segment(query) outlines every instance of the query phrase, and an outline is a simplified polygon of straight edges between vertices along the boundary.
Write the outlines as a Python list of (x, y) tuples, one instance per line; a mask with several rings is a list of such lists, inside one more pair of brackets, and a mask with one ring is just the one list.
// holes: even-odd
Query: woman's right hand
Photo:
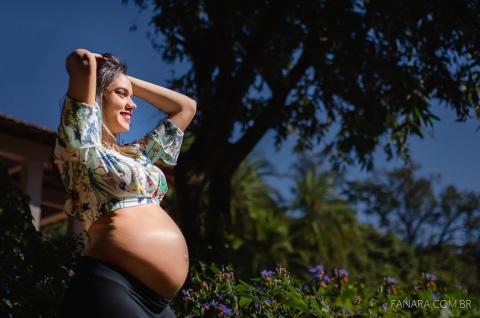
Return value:
[(82, 57), (87, 56), (85, 57), (91, 58), (95, 57), (96, 58), (105, 58), (100, 54), (91, 52), (85, 49), (80, 48), (71, 53), (75, 53), (78, 55)]
[(79, 48), (69, 54), (66, 61), (67, 72), (71, 75), (72, 72), (75, 72), (82, 68), (96, 68), (97, 59), (105, 59), (102, 55), (97, 53), (93, 53), (85, 49)]
[(66, 60), (66, 67), (70, 78), (68, 90), (68, 96), (75, 100), (91, 104), (95, 102), (96, 81), (97, 65), (97, 59), (104, 58), (101, 54), (91, 52), (85, 49), (79, 48), (69, 54)]

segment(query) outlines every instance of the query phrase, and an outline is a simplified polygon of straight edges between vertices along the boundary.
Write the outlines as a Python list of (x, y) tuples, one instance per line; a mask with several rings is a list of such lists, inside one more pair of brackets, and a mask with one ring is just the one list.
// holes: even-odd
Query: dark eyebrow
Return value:
[(128, 91), (128, 95), (129, 93), (132, 97), (133, 93), (131, 95), (130, 92), (127, 88), (123, 87), (119, 86), (121, 87), (117, 87), (116, 89), (122, 89), (126, 91), (127, 93)]

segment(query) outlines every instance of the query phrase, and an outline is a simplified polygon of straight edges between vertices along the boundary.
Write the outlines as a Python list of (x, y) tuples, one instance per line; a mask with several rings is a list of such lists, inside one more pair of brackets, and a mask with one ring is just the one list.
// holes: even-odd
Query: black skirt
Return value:
[(66, 292), (60, 308), (59, 317), (64, 318), (70, 317), (72, 318), (81, 317), (86, 318), (90, 317), (141, 318), (165, 318), (176, 317), (170, 306), (171, 299), (163, 298), (141, 282), (123, 270), (111, 264), (95, 258), (87, 256), (81, 256), (76, 269), (76, 273), (71, 282)]

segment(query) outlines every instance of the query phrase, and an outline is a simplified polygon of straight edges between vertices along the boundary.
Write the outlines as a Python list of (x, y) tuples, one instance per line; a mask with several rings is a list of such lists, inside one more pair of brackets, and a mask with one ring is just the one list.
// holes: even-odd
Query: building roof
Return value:
[(22, 120), (16, 118), (0, 112), (0, 134), (10, 135), (19, 138), (26, 139), (30, 141), (46, 145), (53, 145), (55, 141), (56, 136), (56, 132), (48, 128), (33, 124), (29, 122)]

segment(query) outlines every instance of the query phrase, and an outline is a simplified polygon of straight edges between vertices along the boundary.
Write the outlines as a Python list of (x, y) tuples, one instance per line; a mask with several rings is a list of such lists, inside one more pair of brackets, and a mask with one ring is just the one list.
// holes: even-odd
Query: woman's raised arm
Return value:
[(132, 84), (133, 91), (133, 95), (138, 97), (146, 101), (162, 111), (169, 114), (168, 118), (173, 121), (176, 126), (183, 132), (191, 122), (196, 112), (196, 101), (182, 94), (156, 84), (151, 83), (131, 76), (127, 76)]
[(96, 80), (97, 58), (103, 58), (102, 55), (88, 51), (88, 50), (79, 48), (68, 55), (66, 59), (66, 68), (70, 78), (68, 88), (67, 95), (71, 98), (79, 102), (83, 102), (92, 105), (95, 103), (96, 86)]

